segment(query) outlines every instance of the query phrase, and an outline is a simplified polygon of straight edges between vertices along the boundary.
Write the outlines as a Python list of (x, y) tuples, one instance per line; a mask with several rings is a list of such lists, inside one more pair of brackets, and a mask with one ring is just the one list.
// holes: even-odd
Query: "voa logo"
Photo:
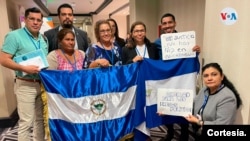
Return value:
[(220, 16), (221, 20), (223, 24), (227, 25), (231, 25), (235, 23), (238, 19), (238, 16), (236, 10), (232, 8), (225, 8), (221, 11)]

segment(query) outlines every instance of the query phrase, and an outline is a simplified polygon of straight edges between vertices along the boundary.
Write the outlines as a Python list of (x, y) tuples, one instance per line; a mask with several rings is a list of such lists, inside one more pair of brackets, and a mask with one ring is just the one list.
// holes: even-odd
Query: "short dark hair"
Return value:
[(43, 18), (43, 14), (42, 14), (41, 10), (36, 7), (31, 7), (33, 8), (29, 8), (25, 10), (25, 17), (29, 17), (27, 16), (31, 13), (40, 13), (41, 14), (41, 18)]
[(166, 17), (171, 17), (175, 23), (175, 16), (173, 14), (169, 13), (165, 13), (161, 18), (161, 21), (160, 21), (162, 24), (162, 19)]
[(60, 15), (60, 13), (61, 11), (60, 12), (61, 8), (70, 8), (72, 11), (73, 14), (73, 9), (71, 5), (66, 3), (65, 3), (63, 4), (62, 4), (58, 7), (57, 12), (58, 15)]

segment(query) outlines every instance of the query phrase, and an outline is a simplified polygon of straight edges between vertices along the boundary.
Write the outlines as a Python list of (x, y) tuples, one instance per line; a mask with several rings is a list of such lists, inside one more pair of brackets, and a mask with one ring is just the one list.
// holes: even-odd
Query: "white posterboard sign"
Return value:
[(194, 93), (192, 90), (186, 89), (174, 89), (158, 88), (157, 91), (157, 112), (162, 114), (169, 115), (180, 116), (184, 116), (184, 117), (190, 114), (192, 114), (193, 104), (193, 99)]
[(195, 31), (189, 31), (187, 32), (172, 33), (162, 34), (161, 36), (162, 54), (162, 59), (164, 60), (168, 60), (182, 58), (192, 58), (196, 56), (196, 52), (193, 52), (192, 49), (196, 44), (195, 33)]
[[(39, 50), (35, 50), (22, 55), (17, 56), (13, 58), (14, 61), (19, 64), (25, 66), (31, 65), (35, 65), (39, 67), (39, 69), (47, 68), (49, 65), (46, 58), (45, 54), (43, 53), (42, 49), (37, 49)], [(27, 74), (24, 71), (22, 74), (23, 76)]]

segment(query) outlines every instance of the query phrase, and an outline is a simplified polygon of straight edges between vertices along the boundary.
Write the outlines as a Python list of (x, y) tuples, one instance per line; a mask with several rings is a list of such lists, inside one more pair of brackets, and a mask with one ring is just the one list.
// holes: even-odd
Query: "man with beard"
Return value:
[(85, 51), (87, 50), (88, 46), (88, 42), (87, 37), (88, 37), (86, 32), (79, 29), (73, 26), (73, 18), (74, 18), (73, 14), (73, 10), (72, 6), (66, 3), (61, 5), (60, 5), (57, 10), (58, 15), (60, 22), (61, 25), (47, 31), (43, 34), (47, 37), (49, 45), (49, 50), (47, 51), (51, 52), (53, 50), (58, 49), (59, 46), (58, 45), (57, 34), (61, 29), (66, 28), (72, 29), (75, 34), (75, 39), (76, 43), (75, 45), (75, 49), (79, 49)]
[[(177, 24), (175, 18), (175, 16), (174, 15), (170, 13), (168, 13), (164, 14), (161, 18), (161, 34), (176, 33), (177, 33), (177, 32), (175, 28)], [(160, 58), (162, 58), (161, 43), (161, 39), (159, 36), (159, 38), (154, 41), (156, 42), (154, 42), (159, 50), (160, 50), (159, 54)], [(200, 47), (197, 45), (193, 47), (193, 51), (198, 52), (199, 54), (200, 50)]]
[[(175, 28), (177, 24), (174, 15), (170, 13), (165, 13), (161, 18), (161, 33), (164, 34), (173, 33), (177, 33), (176, 29)], [(181, 128), (181, 132), (179, 140), (182, 141), (188, 141), (189, 137), (189, 132), (188, 128), (189, 126), (188, 122), (184, 123), (179, 123), (179, 125)], [(166, 141), (171, 141), (174, 137), (175, 132), (174, 127), (174, 123), (170, 123), (174, 121), (167, 121), (168, 123), (166, 126), (168, 130), (167, 131), (167, 135), (165, 139), (162, 140)], [(155, 40), (155, 44), (159, 50), (159, 54), (160, 58), (162, 58), (161, 39), (162, 38), (159, 38)], [(197, 55), (200, 51), (200, 47), (197, 45), (196, 45), (191, 49), (196, 52), (197, 52)], [(183, 119), (185, 120), (184, 117)], [(171, 119), (173, 119), (172, 117)]]

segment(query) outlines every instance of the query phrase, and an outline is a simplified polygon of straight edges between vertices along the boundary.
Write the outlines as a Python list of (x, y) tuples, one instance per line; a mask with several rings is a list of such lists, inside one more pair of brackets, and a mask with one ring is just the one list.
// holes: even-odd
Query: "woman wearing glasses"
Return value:
[(221, 67), (218, 63), (210, 63), (203, 66), (202, 70), (202, 74), (205, 87), (201, 89), (194, 99), (194, 106), (193, 115), (189, 115), (185, 117), (193, 126), (194, 131), (196, 140), (200, 139), (201, 130), (203, 125), (230, 125), (234, 124), (236, 117), (237, 109), (242, 105), (242, 101), (238, 92), (233, 84), (225, 75)]
[(91, 44), (93, 45), (89, 47), (86, 52), (86, 57), (84, 63), (84, 68), (91, 68), (102, 67), (106, 67), (114, 65), (117, 66), (122, 64), (121, 59), (121, 48), (113, 44), (113, 42), (111, 42), (111, 35), (112, 37), (111, 27), (108, 21), (106, 20), (100, 20), (96, 22), (94, 29), (97, 42), (98, 43)]
[(146, 27), (144, 23), (140, 21), (136, 21), (138, 22), (133, 23), (130, 30), (130, 37), (128, 40), (128, 42), (124, 48), (122, 48), (122, 63), (125, 64), (131, 64), (129, 63), (137, 62), (143, 60), (143, 58), (158, 59), (159, 59), (158, 51), (157, 50), (156, 46), (154, 46), (146, 36)]

